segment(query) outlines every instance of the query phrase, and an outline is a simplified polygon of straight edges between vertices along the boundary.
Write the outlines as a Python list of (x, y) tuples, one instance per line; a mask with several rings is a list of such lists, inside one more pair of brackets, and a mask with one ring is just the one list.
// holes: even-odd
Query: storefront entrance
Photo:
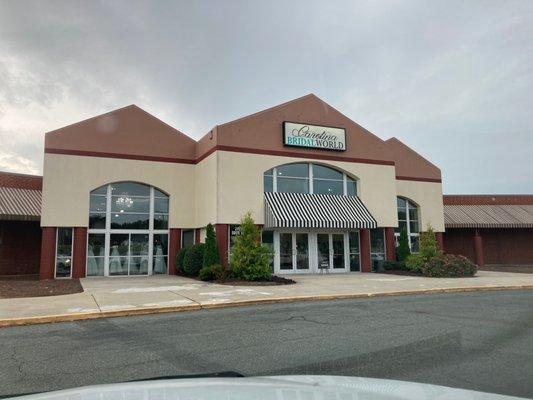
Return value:
[(341, 232), (300, 232), (296, 231), (274, 231), (274, 269), (275, 273), (285, 274), (298, 273), (339, 272), (359, 271), (359, 231)]
[(281, 232), (279, 235), (279, 267), (280, 271), (288, 273), (293, 272), (302, 272), (309, 271), (310, 266), (309, 261), (309, 236), (307, 233)]

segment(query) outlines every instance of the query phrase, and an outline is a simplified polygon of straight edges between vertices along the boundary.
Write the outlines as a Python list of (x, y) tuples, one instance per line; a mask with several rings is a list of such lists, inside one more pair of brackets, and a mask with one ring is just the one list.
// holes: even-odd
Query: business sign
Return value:
[(284, 140), (284, 145), (289, 146), (324, 149), (324, 150), (345, 151), (346, 149), (345, 134), (345, 129), (339, 128), (289, 122), (283, 122)]

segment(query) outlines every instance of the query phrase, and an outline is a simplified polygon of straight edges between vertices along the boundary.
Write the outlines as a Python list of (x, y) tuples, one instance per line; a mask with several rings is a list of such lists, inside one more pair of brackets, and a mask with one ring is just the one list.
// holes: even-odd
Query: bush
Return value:
[(183, 248), (178, 252), (178, 253), (176, 257), (176, 268), (178, 272), (183, 273), (184, 271), (184, 258), (189, 248), (188, 246)]
[(411, 253), (409, 246), (408, 236), (406, 228), (403, 228), (401, 231), (398, 242), (398, 246), (396, 249), (396, 259), (401, 262), (405, 261)]
[(183, 262), (183, 272), (188, 275), (193, 276), (198, 276), (198, 274), (203, 265), (203, 262), (205, 245), (206, 244), (200, 243), (189, 247), (186, 252)]
[(216, 264), (220, 264), (220, 258), (214, 229), (212, 224), (209, 223), (206, 228), (206, 232), (205, 251), (203, 261), (203, 267), (209, 267)]
[(428, 225), (428, 231), (420, 233), (420, 247), (419, 252), (409, 255), (405, 261), (406, 265), (408, 269), (414, 272), (420, 272), (421, 268), (434, 257), (443, 254), (438, 248), (435, 233), (432, 227)]
[(259, 229), (255, 224), (249, 212), (241, 220), (240, 230), (235, 239), (235, 243), (232, 250), (232, 254), (230, 264), (232, 273), (236, 278), (250, 281), (265, 280), (269, 280), (272, 275), (269, 263), (269, 258), (270, 252), (268, 247), (261, 245), (261, 234)]
[(219, 264), (215, 264), (210, 266), (204, 267), (200, 270), (199, 274), (199, 278), (204, 281), (217, 280), (223, 280), (228, 278), (228, 270)]
[(464, 256), (449, 254), (441, 254), (434, 257), (428, 262), (423, 265), (420, 270), (424, 276), (433, 277), (453, 277), (474, 276), (477, 271), (477, 266), (465, 257)]
[(387, 270), (392, 270), (401, 271), (408, 270), (406, 266), (404, 261), (385, 261), (383, 264), (384, 269)]

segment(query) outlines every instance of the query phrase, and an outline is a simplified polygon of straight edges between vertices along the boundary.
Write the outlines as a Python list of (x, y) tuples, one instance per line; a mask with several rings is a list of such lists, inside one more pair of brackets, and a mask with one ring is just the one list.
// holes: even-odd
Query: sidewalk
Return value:
[(291, 276), (297, 283), (293, 285), (267, 286), (233, 286), (202, 282), (182, 277), (170, 276), (116, 278), (86, 278), (81, 280), (85, 292), (76, 294), (48, 297), (5, 299), (0, 299), (0, 327), (5, 326), (140, 314), (183, 311), (207, 308), (264, 303), (393, 295), (455, 291), (487, 290), (533, 288), (533, 274), (480, 271), (475, 278), (430, 278), (377, 274), (363, 274), (359, 273), (318, 275), (301, 275)]

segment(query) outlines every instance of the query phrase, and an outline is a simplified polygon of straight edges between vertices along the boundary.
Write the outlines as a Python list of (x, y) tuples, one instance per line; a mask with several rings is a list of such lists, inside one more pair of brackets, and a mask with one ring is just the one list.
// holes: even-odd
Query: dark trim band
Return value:
[(396, 180), (403, 180), (412, 181), (427, 182), (438, 183), (442, 183), (442, 181), (441, 179), (429, 178), (411, 177), (401, 176), (396, 176)]
[(230, 146), (219, 145), (212, 148), (194, 160), (166, 157), (135, 155), (129, 155), (117, 153), (93, 152), (89, 151), (71, 150), (49, 148), (45, 148), (45, 153), (94, 157), (115, 158), (148, 161), (154, 161), (176, 163), (196, 164), (200, 162), (216, 151), (223, 151), (243, 153), (269, 155), (290, 157), (323, 160), (338, 161), (395, 166), (394, 161), (343, 157), (331, 155), (323, 155), (309, 154), (287, 151), (269, 150), (245, 148)]
[(116, 153), (94, 152), (89, 151), (71, 150), (57, 149), (49, 148), (45, 148), (45, 153), (52, 154), (71, 155), (80, 156), (95, 157), (110, 158), (125, 159), (136, 160), (149, 161), (164, 162), (175, 163), (196, 164), (197, 160), (175, 158), (169, 157), (145, 156), (141, 155), (131, 155)]

